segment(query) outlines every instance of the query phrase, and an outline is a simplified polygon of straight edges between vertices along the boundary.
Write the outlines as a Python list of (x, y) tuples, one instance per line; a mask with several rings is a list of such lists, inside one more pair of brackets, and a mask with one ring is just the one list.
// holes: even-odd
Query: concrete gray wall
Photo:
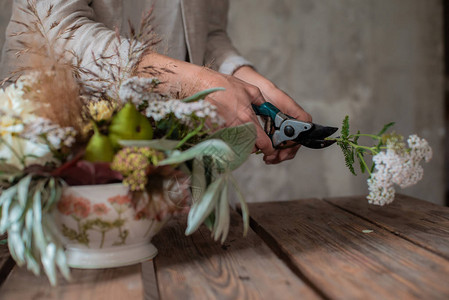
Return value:
[[(415, 133), (428, 139), (434, 151), (433, 161), (426, 165), (424, 179), (416, 186), (399, 192), (437, 203), (444, 203), (443, 152), (444, 125), (443, 114), (443, 67), (442, 0), (436, 0), (271, 0), (231, 0), (229, 19), (229, 32), (235, 44), (245, 56), (255, 64), (258, 70), (287, 92), (311, 114), (316, 122), (328, 125), (339, 125), (346, 114), (350, 116), (353, 129), (368, 133), (378, 131), (386, 122), (397, 121), (396, 131), (404, 135)], [(296, 199), (310, 197), (341, 196), (367, 193), (366, 176), (353, 177), (345, 167), (339, 148), (335, 146), (325, 150), (302, 149), (295, 160), (275, 166), (265, 166), (260, 156), (253, 156), (236, 174), (249, 201), (264, 201)], [(3, 40), (4, 29), (9, 19), (11, 0), (0, 0), (0, 45)]]
[[(311, 114), (317, 123), (338, 126), (346, 114), (350, 116), (352, 128), (366, 133), (377, 132), (386, 122), (397, 121), (396, 131), (406, 136), (415, 133), (427, 139), (434, 149), (434, 158), (425, 168), (423, 180), (415, 187), (397, 191), (437, 203), (444, 203), (443, 154), (444, 123), (443, 116), (443, 65), (442, 0), (378, 0), (374, 1), (346, 0), (231, 0), (229, 32), (237, 48), (256, 65), (258, 70), (287, 92)], [(367, 193), (366, 176), (353, 177), (345, 167), (339, 148), (335, 146), (321, 151), (302, 149), (293, 161), (276, 166), (265, 166), (259, 157), (252, 157), (246, 165), (236, 172), (237, 179), (245, 185), (247, 198), (251, 201), (263, 201), (360, 194)]]

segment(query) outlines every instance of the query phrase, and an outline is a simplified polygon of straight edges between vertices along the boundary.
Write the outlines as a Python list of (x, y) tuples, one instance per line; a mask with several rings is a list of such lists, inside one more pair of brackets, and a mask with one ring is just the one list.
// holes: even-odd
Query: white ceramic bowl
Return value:
[[(149, 214), (147, 206), (141, 205), (134, 205), (126, 187), (119, 183), (100, 185), (78, 186), (64, 188), (63, 194), (54, 211), (54, 216), (62, 234), (69, 266), (76, 268), (105, 268), (129, 265), (151, 259), (157, 255), (157, 250), (151, 243), (151, 239), (164, 225), (170, 216), (166, 215), (158, 220)], [(148, 202), (148, 194), (144, 193), (140, 197), (139, 204)], [(159, 195), (152, 195), (152, 200), (159, 200), (154, 197), (163, 197)]]

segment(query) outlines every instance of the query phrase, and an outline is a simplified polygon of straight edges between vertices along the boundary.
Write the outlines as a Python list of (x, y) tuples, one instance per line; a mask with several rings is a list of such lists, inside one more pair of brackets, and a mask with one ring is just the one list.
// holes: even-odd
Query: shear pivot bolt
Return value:
[(292, 137), (295, 133), (295, 131), (293, 127), (289, 125), (287, 125), (284, 129), (284, 134), (288, 137)]

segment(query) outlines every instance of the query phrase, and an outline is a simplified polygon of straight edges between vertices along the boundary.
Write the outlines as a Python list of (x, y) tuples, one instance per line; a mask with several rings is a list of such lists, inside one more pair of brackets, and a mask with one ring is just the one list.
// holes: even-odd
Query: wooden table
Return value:
[(73, 281), (69, 283), (62, 281), (60, 286), (51, 288), (43, 276), (37, 277), (13, 265), (7, 253), (0, 252), (0, 299), (143, 299), (326, 299), (449, 299), (449, 208), (437, 206), (423, 201), (399, 195), (393, 204), (383, 208), (368, 205), (363, 197), (352, 197), (323, 199), (309, 199), (287, 202), (258, 203), (250, 204), (251, 220), (251, 229), (246, 238), (242, 238), (242, 226), (239, 214), (233, 213), (229, 237), (223, 245), (213, 241), (207, 229), (203, 228), (191, 236), (184, 237), (185, 219), (174, 220), (153, 240), (160, 253), (155, 260), (132, 266), (105, 270), (72, 270)]

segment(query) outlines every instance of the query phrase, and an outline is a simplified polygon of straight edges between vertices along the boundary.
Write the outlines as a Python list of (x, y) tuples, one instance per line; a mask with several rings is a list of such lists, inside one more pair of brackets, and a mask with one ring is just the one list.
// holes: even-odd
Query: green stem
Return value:
[(376, 154), (378, 153), (375, 148), (376, 147), (371, 147), (359, 145), (354, 143), (350, 141), (345, 142), (355, 149), (362, 149), (369, 150), (371, 153)]
[(200, 132), (203, 127), (205, 123), (204, 120), (202, 120), (199, 126), (196, 128), (191, 132), (184, 137), (178, 144), (175, 148), (179, 148), (186, 142), (191, 138)]
[(358, 134), (351, 135), (350, 137), (355, 137), (359, 136), (359, 137), (363, 136), (366, 137), (370, 137), (374, 139), (381, 140), (382, 138), (382, 137), (372, 134), (362, 134), (358, 133)]
[(176, 128), (178, 127), (177, 124), (173, 124), (175, 125), (172, 125), (167, 134), (165, 134), (164, 138), (165, 136), (165, 138), (169, 138)]
[(369, 169), (363, 157), (359, 151), (357, 154), (361, 163), (362, 163), (369, 174), (371, 178), (371, 174), (370, 167)]

